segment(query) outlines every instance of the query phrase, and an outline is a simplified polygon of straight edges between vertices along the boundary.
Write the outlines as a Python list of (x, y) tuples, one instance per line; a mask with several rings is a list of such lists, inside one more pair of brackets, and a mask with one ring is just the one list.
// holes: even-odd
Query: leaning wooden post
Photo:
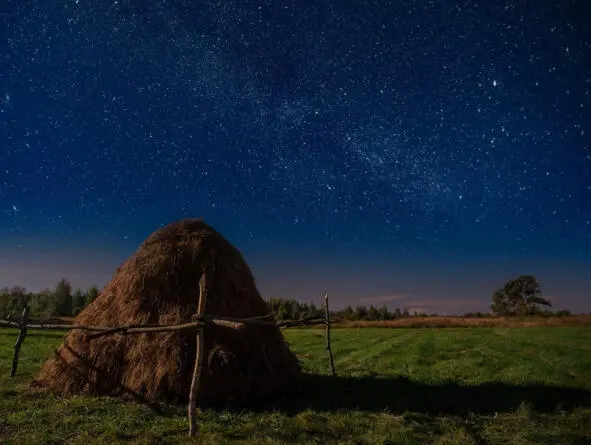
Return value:
[(10, 377), (15, 376), (17, 369), (18, 363), (18, 359), (22, 342), (24, 341), (27, 331), (27, 324), (28, 320), (29, 308), (26, 303), (22, 313), (20, 325), (20, 332), (18, 336), (14, 347), (14, 351), (12, 363), (10, 373)]
[(325, 302), (325, 316), (326, 318), (325, 322), (326, 326), (326, 340), (327, 344), (326, 348), (328, 352), (329, 357), (329, 361), (331, 373), (334, 377), (336, 374), (334, 365), (332, 352), (330, 338), (330, 313), (328, 301), (328, 294), (325, 294), (324, 298)]
[[(202, 327), (197, 331), (196, 338), (196, 353), (195, 362), (190, 391), (188, 408), (189, 428), (189, 436), (194, 437), (197, 433), (197, 422), (196, 417), (199, 382), (203, 365), (204, 349), (204, 328)], [(199, 282), (199, 288), (200, 292), (197, 313), (198, 318), (202, 317), (204, 314), (207, 292), (206, 285), (206, 275), (204, 271)]]

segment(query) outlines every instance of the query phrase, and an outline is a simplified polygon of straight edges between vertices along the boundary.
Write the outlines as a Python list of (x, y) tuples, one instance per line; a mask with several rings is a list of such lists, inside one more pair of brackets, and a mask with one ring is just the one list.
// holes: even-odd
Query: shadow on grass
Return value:
[(474, 386), (461, 386), (452, 382), (443, 384), (431, 385), (413, 381), (403, 377), (392, 379), (365, 377), (335, 377), (307, 374), (302, 380), (299, 391), (287, 397), (268, 399), (264, 402), (249, 408), (258, 411), (274, 410), (289, 413), (295, 413), (309, 408), (316, 411), (326, 411), (344, 409), (350, 409), (371, 412), (380, 412), (386, 410), (399, 413), (409, 411), (430, 414), (451, 414), (460, 415), (470, 413), (491, 414), (497, 412), (506, 412), (514, 410), (525, 402), (534, 410), (540, 412), (569, 411), (576, 407), (591, 407), (591, 390), (539, 385), (526, 385), (520, 386), (501, 383), (486, 383)]
[[(559, 387), (540, 385), (511, 385), (499, 382), (484, 383), (480, 385), (464, 386), (452, 382), (432, 385), (416, 382), (404, 377), (390, 379), (369, 377), (348, 377), (305, 374), (301, 382), (299, 390), (280, 397), (268, 397), (263, 401), (254, 401), (247, 406), (241, 405), (211, 405), (200, 403), (201, 407), (215, 411), (222, 410), (262, 413), (271, 411), (294, 415), (307, 409), (319, 412), (324, 411), (351, 410), (370, 412), (380, 412), (403, 413), (407, 411), (429, 415), (447, 415), (490, 414), (515, 411), (524, 402), (534, 411), (545, 413), (560, 411), (570, 412), (575, 408), (591, 408), (591, 390), (579, 388)], [(161, 416), (172, 417), (183, 415), (185, 408), (185, 403), (175, 404), (151, 402), (140, 395), (126, 388), (122, 388), (122, 393), (131, 394), (136, 402), (149, 407)]]
[[(488, 414), (513, 411), (523, 403), (528, 404), (532, 410), (540, 412), (570, 411), (577, 407), (591, 408), (591, 389), (548, 386), (539, 384), (527, 385), (512, 385), (500, 382), (493, 382), (470, 386), (462, 385), (452, 382), (433, 385), (419, 382), (403, 377), (394, 378), (335, 376), (312, 374), (304, 374), (299, 386), (299, 390), (280, 397), (268, 397), (263, 401), (256, 401), (244, 406), (207, 406), (213, 409), (245, 410), (256, 412), (278, 411), (288, 414), (294, 414), (306, 409), (317, 411), (356, 410), (370, 412), (380, 412), (387, 411), (398, 413), (408, 411), (433, 415), (441, 414), (464, 415), (470, 413)], [(126, 396), (157, 411), (160, 415), (171, 416), (176, 415), (181, 406), (149, 401), (146, 397), (118, 383), (119, 390), (115, 396)], [(64, 347), (83, 363), (88, 361), (64, 342)], [(95, 382), (94, 392), (101, 393), (101, 384), (108, 383), (106, 379)], [(55, 356), (58, 361), (64, 361), (57, 350)], [(79, 374), (80, 384), (85, 380), (85, 375)], [(92, 369), (94, 364), (87, 362), (87, 366)], [(63, 362), (64, 367), (69, 368), (68, 363)], [(39, 386), (34, 382), (33, 387)]]

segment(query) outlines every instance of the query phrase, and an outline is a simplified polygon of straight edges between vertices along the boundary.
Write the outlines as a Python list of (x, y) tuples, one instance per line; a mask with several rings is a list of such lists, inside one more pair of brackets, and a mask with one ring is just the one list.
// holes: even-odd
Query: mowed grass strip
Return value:
[[(329, 377), (324, 331), (316, 329), (286, 329), (285, 335), (307, 374), (300, 394), (274, 401), (258, 409), (235, 411), (204, 410), (199, 416), (200, 434), (192, 443), (293, 444), (339, 443), (351, 444), (591, 444), (591, 327), (492, 328), (400, 329), (356, 328), (334, 330), (332, 335), (337, 377)], [(41, 364), (61, 342), (63, 333), (30, 331), (22, 347), (17, 377), (8, 378), (16, 330), (0, 330), (0, 443), (14, 444), (93, 443), (169, 443), (188, 442), (185, 406), (163, 406), (159, 413), (145, 406), (112, 398), (79, 396), (67, 398), (35, 393), (27, 387)]]

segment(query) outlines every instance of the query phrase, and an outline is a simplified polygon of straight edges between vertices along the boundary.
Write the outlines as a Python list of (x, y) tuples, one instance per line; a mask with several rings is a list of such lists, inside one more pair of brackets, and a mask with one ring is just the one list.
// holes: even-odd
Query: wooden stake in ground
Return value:
[(12, 363), (10, 373), (10, 377), (15, 376), (17, 369), (18, 363), (18, 359), (22, 342), (24, 341), (27, 331), (27, 326), (29, 310), (29, 306), (25, 304), (22, 314), (20, 325), (20, 332), (18, 336), (14, 347), (14, 351)]
[[(196, 341), (196, 353), (194, 369), (190, 390), (188, 410), (189, 426), (189, 436), (194, 437), (197, 432), (197, 423), (196, 416), (199, 381), (202, 370), (204, 359), (204, 329), (202, 328), (197, 332)], [(197, 317), (203, 317), (204, 313), (207, 293), (206, 284), (206, 272), (204, 271), (200, 279), (199, 286), (200, 292), (197, 313)]]
[(331, 373), (334, 377), (336, 374), (333, 359), (330, 338), (330, 313), (328, 301), (328, 294), (325, 294), (324, 298), (325, 302), (326, 329), (326, 340), (327, 344), (326, 348), (328, 352), (329, 357), (329, 361)]

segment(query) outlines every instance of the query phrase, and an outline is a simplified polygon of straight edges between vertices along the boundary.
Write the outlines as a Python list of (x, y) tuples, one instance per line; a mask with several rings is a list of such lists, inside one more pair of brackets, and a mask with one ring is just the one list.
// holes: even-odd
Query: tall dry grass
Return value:
[(466, 328), (479, 327), (548, 327), (571, 326), (591, 326), (591, 314), (584, 314), (565, 317), (543, 317), (539, 316), (531, 317), (502, 317), (474, 318), (447, 316), (421, 317), (413, 317), (387, 321), (348, 321), (338, 322), (333, 324), (333, 328), (366, 328), (370, 327), (389, 328), (439, 328), (462, 327)]

